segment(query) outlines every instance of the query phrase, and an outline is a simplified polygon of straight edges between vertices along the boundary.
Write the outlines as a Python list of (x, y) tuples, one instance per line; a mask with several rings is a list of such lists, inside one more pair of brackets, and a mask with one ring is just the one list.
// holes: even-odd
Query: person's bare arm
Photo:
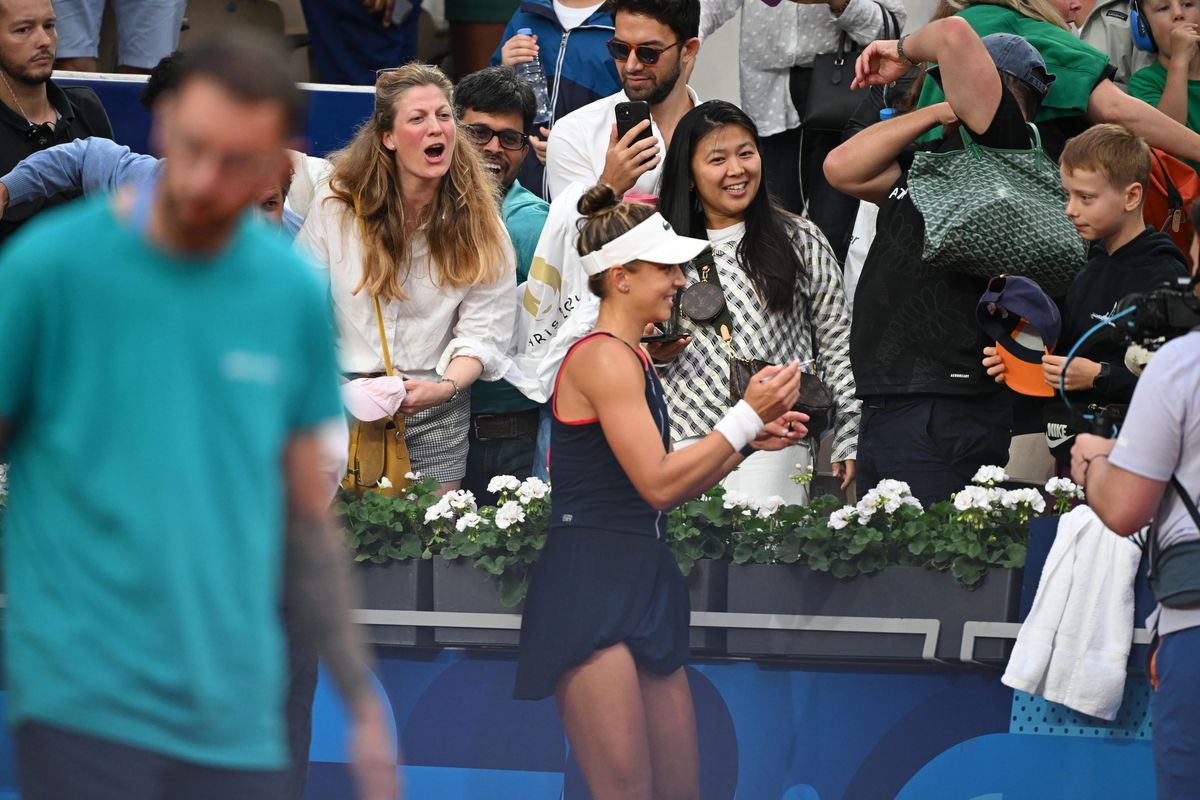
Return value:
[(1002, 88), (999, 74), (981, 39), (967, 21), (959, 17), (949, 17), (930, 23), (904, 38), (905, 58), (900, 55), (898, 42), (894, 40), (881, 40), (870, 43), (857, 60), (854, 87), (890, 83), (899, 79), (911, 69), (914, 63), (932, 62), (940, 65), (940, 80), (946, 99), (955, 115), (972, 131), (983, 132), (990, 127), (1001, 100)]
[(939, 103), (873, 125), (863, 130), (831, 151), (824, 162), (824, 171), (831, 185), (840, 191), (863, 200), (878, 204), (882, 203), (902, 173), (897, 159), (904, 150), (921, 135), (935, 127), (952, 123), (955, 119), (948, 103)]
[(1171, 31), (1171, 53), (1164, 90), (1157, 106), (1158, 110), (1170, 118), (1182, 124), (1187, 125), (1189, 75), (1191, 61), (1199, 55), (1198, 46), (1200, 35), (1195, 24), (1186, 23), (1175, 26)]
[[(564, 395), (574, 395), (582, 419), (591, 416), (598, 418), (610, 447), (639, 494), (656, 509), (666, 510), (713, 485), (741, 460), (723, 434), (714, 432), (692, 446), (668, 453), (645, 401), (645, 379), (639, 361), (622, 343), (608, 339), (598, 339), (581, 346), (569, 362), (561, 380), (559, 399), (560, 414)], [(761, 419), (776, 420), (789, 411), (798, 398), (800, 377), (797, 364), (782, 368), (768, 368), (751, 380), (745, 398)], [(759, 379), (771, 375), (771, 379), (764, 382)]]
[(1125, 93), (1110, 80), (1103, 80), (1091, 92), (1086, 116), (1093, 123), (1110, 122), (1120, 124), (1142, 137), (1151, 147), (1156, 147), (1185, 160), (1200, 161), (1200, 135), (1146, 103)]
[(326, 663), (352, 718), (351, 757), (361, 797), (365, 800), (393, 800), (398, 793), (395, 753), (380, 704), (367, 675), (367, 649), (349, 615), (357, 601), (349, 570), (349, 553), (337, 527), (331, 520), (326, 504), (327, 486), (320, 469), (322, 448), (317, 435), (298, 435), (289, 443), (285, 458), (288, 493), (288, 529), (286, 535), (285, 597), (301, 638), (309, 643)]
[(1085, 489), (1088, 504), (1106, 526), (1119, 535), (1128, 536), (1137, 532), (1150, 522), (1162, 499), (1167, 483), (1137, 475), (1110, 463), (1108, 457), (1117, 441), (1088, 434), (1079, 434), (1072, 449), (1072, 478)]

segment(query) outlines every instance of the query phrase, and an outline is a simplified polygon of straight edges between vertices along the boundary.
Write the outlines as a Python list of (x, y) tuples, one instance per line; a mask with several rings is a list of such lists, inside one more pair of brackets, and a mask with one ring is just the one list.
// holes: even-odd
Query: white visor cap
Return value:
[(582, 262), (586, 273), (590, 276), (597, 275), (615, 266), (623, 265), (636, 260), (672, 265), (686, 263), (711, 245), (708, 240), (678, 236), (662, 215), (657, 212), (630, 230), (607, 243), (601, 248), (582, 257)]

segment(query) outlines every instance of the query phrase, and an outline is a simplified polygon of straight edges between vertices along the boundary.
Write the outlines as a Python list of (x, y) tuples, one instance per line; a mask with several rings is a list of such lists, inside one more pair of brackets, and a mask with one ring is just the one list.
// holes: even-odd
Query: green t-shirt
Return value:
[[(1030, 42), (1041, 54), (1048, 72), (1054, 75), (1055, 79), (1034, 121), (1042, 121), (1079, 116), (1086, 113), (1091, 93), (1102, 77), (1108, 65), (1108, 55), (1083, 42), (1070, 32), (1049, 23), (1027, 17), (1007, 7), (980, 2), (955, 14), (966, 20), (981, 38), (997, 32), (1018, 35)], [(924, 83), (918, 105), (924, 107), (944, 101), (946, 96), (935, 80), (928, 78)], [(930, 141), (942, 137), (941, 126), (922, 136), (918, 141)]]
[(0, 258), (0, 413), (11, 426), (4, 558), (8, 603), (5, 634), (11, 723), (31, 719), (200, 764), (229, 768), (276, 769), (287, 763), (282, 714), (286, 674), (280, 616), (285, 500), (283, 453), (290, 436), (342, 414), (327, 301), (317, 278), (280, 235), (246, 218), (225, 251), (209, 259), (184, 260), (150, 247), (128, 222), (116, 219), (108, 198), (93, 198), (37, 218), (7, 244)]
[[(518, 284), (526, 281), (539, 239), (550, 207), (546, 202), (527, 190), (518, 182), (514, 182), (502, 203), (501, 216), (511, 239), (515, 253)], [(537, 408), (538, 404), (530, 400), (505, 380), (477, 381), (472, 387), (471, 407), (472, 413), (512, 413)]]
[[(1160, 101), (1165, 88), (1167, 77), (1167, 68), (1156, 62), (1132, 74), (1128, 86), (1128, 94), (1156, 107)], [(1187, 127), (1193, 131), (1200, 132), (1200, 80), (1188, 80), (1188, 100)], [(1200, 172), (1200, 162), (1188, 161), (1189, 165)]]

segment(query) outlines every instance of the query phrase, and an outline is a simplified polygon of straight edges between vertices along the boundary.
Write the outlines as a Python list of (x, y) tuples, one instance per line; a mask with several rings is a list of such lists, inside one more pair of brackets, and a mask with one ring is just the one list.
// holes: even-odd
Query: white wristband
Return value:
[(736, 453), (753, 441), (764, 426), (763, 422), (751, 406), (743, 399), (730, 409), (713, 430), (723, 435)]

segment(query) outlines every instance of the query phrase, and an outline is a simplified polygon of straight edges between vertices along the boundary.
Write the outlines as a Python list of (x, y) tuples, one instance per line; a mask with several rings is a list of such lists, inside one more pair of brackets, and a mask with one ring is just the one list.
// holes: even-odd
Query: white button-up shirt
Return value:
[[(500, 379), (509, 365), (508, 353), (515, 330), (517, 302), (514, 255), (510, 244), (497, 283), (457, 287), (437, 284), (437, 273), (425, 237), (419, 233), (412, 237), (408, 276), (404, 282), (406, 301), (381, 301), (383, 320), (394, 368), (408, 378), (436, 380), (454, 357), (471, 356), (483, 362), (483, 380)], [(336, 325), (340, 368), (347, 373), (384, 373), (384, 364), (374, 303), (367, 289), (352, 293), (362, 276), (363, 244), (358, 225), (345, 205), (331, 194), (327, 180), (318, 188), (308, 216), (297, 239), (327, 272)]]
[[(580, 107), (557, 121), (548, 140), (546, 174), (551, 197), (559, 196), (571, 183), (579, 183), (587, 188), (596, 184), (604, 170), (612, 127), (616, 123), (615, 108), (617, 104), (630, 100), (623, 91)], [(650, 130), (660, 144), (660, 163), (640, 176), (630, 192), (657, 196), (665, 151), (661, 134), (652, 117)], [(693, 104), (698, 105), (700, 101), (691, 87), (686, 87)]]

